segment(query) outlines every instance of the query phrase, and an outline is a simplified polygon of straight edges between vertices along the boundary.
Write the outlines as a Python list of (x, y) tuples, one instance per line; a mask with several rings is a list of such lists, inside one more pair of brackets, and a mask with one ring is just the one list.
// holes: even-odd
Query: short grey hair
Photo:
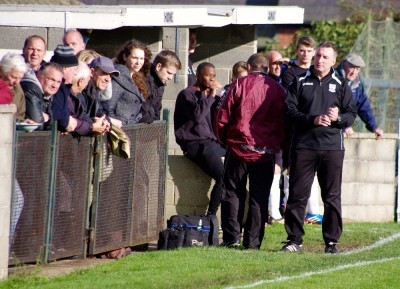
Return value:
[(91, 75), (91, 71), (87, 64), (82, 61), (79, 61), (78, 67), (76, 73), (73, 77), (72, 80), (73, 82), (77, 82), (80, 79), (89, 77)]
[(26, 73), (28, 69), (28, 65), (26, 64), (23, 56), (19, 54), (10, 52), (6, 54), (5, 54), (0, 61), (0, 66), (3, 73), (4, 74), (6, 74), (10, 72), (14, 69), (15, 69), (21, 72)]

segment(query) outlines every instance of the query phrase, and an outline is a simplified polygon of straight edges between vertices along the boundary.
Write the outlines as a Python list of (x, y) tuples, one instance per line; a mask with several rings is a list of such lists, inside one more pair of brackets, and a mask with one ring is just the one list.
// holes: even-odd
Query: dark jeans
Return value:
[(256, 162), (243, 162), (235, 158), (231, 153), (227, 153), (225, 164), (224, 181), (221, 200), (221, 217), (223, 232), (223, 241), (227, 243), (240, 241), (241, 229), (241, 223), (245, 198), (244, 195), (243, 185), (249, 177), (249, 208), (244, 228), (243, 245), (247, 248), (259, 249), (265, 232), (265, 225), (268, 215), (268, 200), (274, 173), (274, 160), (262, 163)]
[(291, 152), (291, 162), (289, 184), (289, 196), (286, 207), (285, 214), (285, 228), (288, 235), (287, 239), (297, 244), (301, 244), (305, 233), (303, 227), (307, 201), (310, 196), (312, 183), (316, 171), (319, 184), (321, 188), (321, 195), (324, 205), (324, 213), (322, 226), (323, 238), (326, 245), (330, 242), (337, 243), (342, 233), (341, 195), (342, 172), (344, 155), (344, 151), (323, 151), (303, 149), (293, 149)]
[(220, 204), (223, 170), (224, 172), (224, 166), (222, 161), (222, 157), (224, 157), (226, 152), (224, 148), (220, 144), (215, 141), (211, 140), (203, 140), (205, 141), (193, 142), (187, 144), (187, 149), (185, 153), (185, 156), (195, 163), (209, 176), (215, 180), (215, 183), (212, 189), (208, 209), (208, 213), (212, 214), (216, 214), (217, 211)]

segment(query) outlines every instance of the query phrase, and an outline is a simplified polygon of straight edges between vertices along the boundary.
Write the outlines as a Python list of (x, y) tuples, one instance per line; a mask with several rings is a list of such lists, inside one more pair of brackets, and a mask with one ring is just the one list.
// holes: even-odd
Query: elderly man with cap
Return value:
[(58, 45), (54, 51), (54, 53), (51, 59), (50, 58), (50, 62), (57, 63), (62, 67), (63, 71), (64, 84), (71, 84), (73, 76), (75, 75), (78, 67), (78, 59), (75, 54), (73, 49), (70, 46), (66, 45)]
[(83, 92), (85, 98), (86, 106), (86, 112), (94, 119), (98, 117), (102, 118), (107, 125), (109, 130), (111, 122), (118, 125), (118, 122), (116, 120), (109, 118), (109, 100), (100, 100), (99, 95), (100, 92), (105, 90), (111, 81), (111, 76), (119, 76), (119, 71), (115, 69), (114, 65), (111, 59), (104, 56), (100, 56), (94, 59), (93, 59), (89, 66), (91, 69), (92, 75), (87, 87)]
[[(356, 105), (357, 110), (357, 114), (365, 124), (367, 129), (375, 134), (377, 139), (383, 137), (383, 130), (378, 128), (374, 117), (373, 112), (363, 85), (359, 75), (361, 68), (365, 67), (365, 63), (361, 56), (354, 53), (349, 53), (342, 62), (337, 69), (339, 73), (347, 80), (351, 88), (353, 98)], [(350, 136), (354, 133), (352, 127), (345, 128), (345, 135)]]
[(51, 63), (56, 63), (60, 65), (62, 69), (63, 75), (63, 81), (59, 89), (56, 94), (54, 99), (56, 100), (53, 105), (53, 119), (58, 121), (58, 128), (62, 131), (71, 132), (75, 130), (77, 126), (77, 120), (71, 116), (68, 107), (69, 89), (68, 85), (72, 84), (72, 79), (77, 72), (78, 64), (78, 60), (73, 50), (70, 46), (59, 44), (56, 48), (52, 57), (50, 60)]

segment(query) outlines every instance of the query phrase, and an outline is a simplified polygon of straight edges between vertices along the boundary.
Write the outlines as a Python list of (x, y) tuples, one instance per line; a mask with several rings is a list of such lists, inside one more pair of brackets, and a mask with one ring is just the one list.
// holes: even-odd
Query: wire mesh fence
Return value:
[[(398, 72), (398, 65), (400, 61), (400, 24), (388, 19), (385, 21), (374, 21), (370, 20), (358, 38), (351, 52), (358, 54), (365, 60), (366, 66), (361, 71), (361, 77), (371, 104), (378, 127), (389, 133), (397, 133), (398, 129), (398, 121), (400, 113), (400, 75)], [(358, 117), (353, 127), (354, 131), (363, 132), (367, 132), (365, 126)]]
[(49, 195), (49, 176), (51, 168), (51, 132), (36, 132), (34, 133), (18, 133), (16, 143), (15, 181), (16, 187), (19, 191), (14, 190), (14, 196), (22, 192), (22, 199), (13, 197), (12, 209), (12, 214), (10, 238), (11, 247), (9, 264), (15, 264), (33, 262), (43, 259), (45, 250)]
[(90, 173), (90, 162), (92, 154), (91, 138), (75, 138), (68, 135), (59, 138), (57, 160), (57, 169), (55, 181), (55, 188), (54, 211), (51, 238), (51, 249), (49, 257), (50, 260), (60, 259), (66, 256), (83, 256), (83, 251), (85, 247), (86, 233), (87, 207), (87, 202)]
[(93, 198), (92, 219), (95, 234), (89, 249), (91, 254), (95, 254), (118, 248), (129, 246), (129, 244), (141, 244), (156, 240), (163, 225), (165, 169), (166, 159), (166, 127), (164, 123), (156, 123), (151, 126), (145, 125), (137, 125), (123, 128), (131, 141), (131, 159), (125, 160), (112, 156), (108, 156), (104, 146), (104, 139), (100, 146), (100, 180), (98, 193), (94, 192)]
[(123, 128), (131, 141), (131, 159), (124, 159), (108, 154), (106, 137), (97, 139), (85, 137), (75, 138), (69, 135), (60, 137), (57, 131), (49, 132), (17, 133), (15, 149), (15, 182), (13, 192), (12, 204), (9, 264), (45, 262), (73, 256), (85, 258), (87, 254), (97, 254), (123, 247), (139, 245), (156, 240), (164, 222), (165, 179), (167, 155), (167, 122), (162, 121), (151, 124), (141, 124)]

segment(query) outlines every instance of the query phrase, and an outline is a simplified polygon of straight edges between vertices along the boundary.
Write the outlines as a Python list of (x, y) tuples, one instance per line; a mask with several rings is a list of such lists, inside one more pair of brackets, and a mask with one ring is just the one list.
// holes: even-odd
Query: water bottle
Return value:
[(198, 223), (197, 228), (198, 231), (202, 231), (202, 219), (200, 219)]

